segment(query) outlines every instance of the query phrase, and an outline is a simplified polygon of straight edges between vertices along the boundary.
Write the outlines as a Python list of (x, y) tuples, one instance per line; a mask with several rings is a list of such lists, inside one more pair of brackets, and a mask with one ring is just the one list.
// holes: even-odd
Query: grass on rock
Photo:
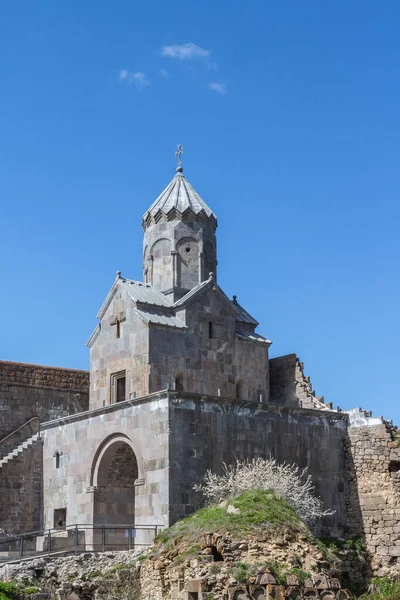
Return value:
[(278, 498), (271, 491), (257, 490), (245, 491), (241, 496), (228, 500), (228, 504), (232, 505), (240, 511), (238, 514), (228, 513), (225, 506), (212, 505), (201, 509), (192, 515), (161, 532), (156, 541), (167, 545), (184, 536), (186, 542), (198, 541), (205, 532), (223, 533), (227, 532), (240, 537), (250, 534), (256, 527), (259, 531), (260, 526), (274, 528), (284, 525), (289, 525), (295, 528), (301, 528), (301, 521), (292, 507), (284, 501)]
[(359, 600), (400, 600), (400, 580), (398, 579), (393, 580), (386, 577), (381, 577), (375, 579), (370, 587), (371, 588), (370, 592), (359, 596)]

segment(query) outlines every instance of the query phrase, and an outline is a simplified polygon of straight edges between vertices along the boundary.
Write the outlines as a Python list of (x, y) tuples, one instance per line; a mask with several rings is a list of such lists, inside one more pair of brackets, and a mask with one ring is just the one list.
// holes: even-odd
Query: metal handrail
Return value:
[(40, 417), (36, 416), (30, 419), (22, 425), (20, 426), (12, 432), (0, 440), (0, 446), (8, 439), (11, 437), (20, 430), (22, 429), (30, 423), (35, 420), (39, 420), (39, 427), (38, 431), (40, 431)]
[[(151, 532), (153, 540), (165, 525), (137, 524), (75, 524), (59, 528), (52, 528), (12, 535), (0, 539), (0, 564), (12, 562), (19, 562), (41, 556), (59, 555), (72, 553), (76, 555), (82, 552), (88, 552), (92, 551), (103, 552), (110, 550), (116, 550), (115, 545), (120, 549), (132, 550), (136, 547), (149, 547), (153, 541), (135, 541), (137, 531)], [(106, 532), (110, 530), (121, 530), (127, 532), (122, 544), (114, 540), (107, 542)], [(81, 541), (80, 536), (85, 530), (96, 531), (100, 534), (95, 543), (90, 539)], [(57, 534), (67, 532), (65, 545), (61, 548), (54, 545), (58, 538)], [(37, 538), (45, 538), (47, 549), (37, 550)], [(8, 546), (3, 552), (13, 552), (14, 556), (1, 557), (1, 547)], [(33, 538), (34, 547), (27, 550), (24, 542), (28, 542), (29, 538)], [(16, 543), (14, 551), (10, 550), (10, 544)]]
[(33, 531), (14, 534), (0, 539), (0, 545), (7, 542), (14, 541), (24, 536), (37, 536), (47, 534), (54, 532), (60, 532), (68, 530), (74, 530), (79, 527), (84, 528), (103, 528), (110, 529), (117, 528), (126, 529), (130, 527), (136, 529), (152, 529), (165, 527), (164, 525), (158, 524), (114, 524), (79, 523), (75, 524), (72, 524), (57, 528), (49, 528)]

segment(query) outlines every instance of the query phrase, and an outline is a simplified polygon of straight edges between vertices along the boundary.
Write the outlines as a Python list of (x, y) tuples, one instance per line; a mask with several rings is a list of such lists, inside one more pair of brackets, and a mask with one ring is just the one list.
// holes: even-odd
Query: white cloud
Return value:
[(180, 60), (189, 60), (195, 58), (201, 58), (206, 59), (211, 56), (211, 52), (193, 43), (189, 42), (184, 44), (178, 45), (164, 45), (161, 50), (161, 55), (167, 57), (174, 58)]
[(119, 80), (124, 81), (128, 84), (133, 84), (140, 90), (141, 90), (150, 85), (150, 81), (143, 72), (133, 72), (126, 69), (121, 69), (119, 73)]
[(167, 70), (163, 69), (162, 68), (159, 72), (159, 75), (162, 77), (169, 77), (169, 72)]
[(207, 87), (211, 90), (215, 91), (215, 92), (223, 95), (227, 93), (228, 92), (227, 87), (225, 84), (221, 83), (209, 83)]

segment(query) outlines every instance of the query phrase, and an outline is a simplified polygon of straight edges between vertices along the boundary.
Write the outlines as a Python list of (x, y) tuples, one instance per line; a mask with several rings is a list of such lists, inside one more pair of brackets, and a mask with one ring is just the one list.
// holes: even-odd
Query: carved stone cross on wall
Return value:
[(111, 326), (116, 326), (116, 338), (120, 338), (121, 334), (121, 323), (125, 321), (126, 319), (125, 315), (121, 314), (119, 315), (117, 315), (110, 323)]

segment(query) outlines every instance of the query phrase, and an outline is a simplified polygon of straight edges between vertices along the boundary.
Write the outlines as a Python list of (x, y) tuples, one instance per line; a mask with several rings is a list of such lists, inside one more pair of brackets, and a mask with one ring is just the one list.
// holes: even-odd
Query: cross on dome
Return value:
[(177, 158), (177, 169), (175, 169), (179, 172), (182, 172), (183, 170), (182, 165), (182, 161), (181, 157), (184, 152), (184, 149), (182, 145), (180, 144), (177, 145), (177, 151), (176, 149), (175, 155)]

